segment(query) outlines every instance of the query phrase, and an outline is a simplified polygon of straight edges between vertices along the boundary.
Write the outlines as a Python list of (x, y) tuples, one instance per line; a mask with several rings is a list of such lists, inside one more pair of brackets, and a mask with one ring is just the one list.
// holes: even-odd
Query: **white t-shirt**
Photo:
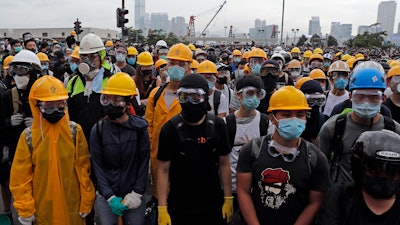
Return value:
[(337, 96), (332, 93), (332, 91), (330, 91), (327, 98), (325, 106), (323, 113), (325, 115), (330, 116), (333, 109), (335, 105), (336, 105), (348, 99), (349, 99), (349, 95), (348, 91), (345, 91), (345, 94), (341, 95), (342, 96)]
[[(223, 94), (221, 94), (220, 102), (218, 110), (218, 114), (225, 113), (226, 113), (227, 116), (229, 113), (229, 106), (227, 97)], [(209, 100), (209, 103), (211, 107), (211, 110), (208, 112), (214, 113), (214, 91), (213, 94), (212, 94), (208, 96)]]

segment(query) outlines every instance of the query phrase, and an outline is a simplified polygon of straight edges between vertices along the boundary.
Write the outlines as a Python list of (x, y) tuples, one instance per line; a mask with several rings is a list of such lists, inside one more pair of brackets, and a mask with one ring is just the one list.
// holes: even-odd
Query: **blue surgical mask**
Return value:
[(22, 46), (17, 46), (19, 47), (15, 47), (14, 50), (17, 54), (18, 53), (22, 50)]
[(294, 117), (290, 118), (282, 119), (278, 120), (278, 132), (284, 139), (288, 140), (292, 140), (300, 137), (300, 136), (303, 132), (305, 130), (306, 124), (306, 120), (301, 119)]
[(70, 68), (72, 72), (75, 72), (78, 67), (79, 66), (75, 63), (71, 63), (73, 64), (70, 64)]
[(185, 69), (179, 66), (171, 66), (169, 67), (168, 68), (168, 74), (170, 78), (170, 80), (176, 82), (180, 81), (183, 77), (185, 73)]
[(247, 109), (248, 110), (252, 110), (256, 109), (259, 105), (260, 103), (260, 99), (256, 98), (258, 97), (253, 96), (251, 97), (244, 97), (242, 101), (242, 103), (243, 107)]
[(43, 65), (41, 66), (42, 70), (48, 70), (48, 66), (47, 65)]
[(215, 85), (214, 84), (213, 82), (207, 81), (209, 89), (209, 90), (213, 89)]
[(251, 72), (256, 75), (260, 75), (261, 67), (261, 65), (259, 64), (255, 64), (251, 66)]
[(355, 103), (353, 100), (352, 104), (352, 108), (356, 115), (362, 118), (367, 119), (373, 118), (376, 114), (380, 112), (381, 105), (380, 103), (376, 104), (372, 104), (368, 102), (359, 103)]
[(109, 51), (111, 48), (112, 47), (105, 47), (106, 51)]
[(162, 59), (167, 60), (167, 56), (163, 55), (162, 55), (158, 57), (160, 58), (158, 59)]
[(236, 74), (236, 78), (234, 79), (238, 79), (244, 76), (244, 70), (242, 69), (238, 69)]
[(129, 58), (128, 57), (127, 62), (129, 65), (134, 65), (136, 62), (136, 58)]
[(324, 62), (323, 65), (325, 68), (329, 67), (330, 66), (330, 62)]
[(123, 54), (118, 53), (117, 55), (116, 53), (116, 61), (119, 62), (124, 62), (125, 60), (125, 55)]
[(334, 87), (341, 90), (345, 89), (346, 85), (347, 87), (348, 81), (349, 80), (342, 78), (338, 78), (340, 79), (335, 79), (334, 82)]

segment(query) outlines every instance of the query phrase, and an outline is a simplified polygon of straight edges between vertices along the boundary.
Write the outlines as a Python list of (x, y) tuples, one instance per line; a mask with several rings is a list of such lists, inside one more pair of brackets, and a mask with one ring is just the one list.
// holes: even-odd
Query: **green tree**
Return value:
[(299, 39), (296, 45), (297, 46), (301, 46), (305, 45), (306, 41), (308, 40), (305, 35), (302, 35)]
[(360, 34), (355, 37), (352, 39), (350, 39), (344, 43), (349, 47), (360, 47), (371, 48), (375, 47), (382, 48), (383, 46), (384, 37), (387, 36), (386, 32), (373, 33), (365, 32), (364, 34), (360, 35)]
[(338, 43), (336, 38), (330, 35), (329, 34), (327, 42), (328, 46), (338, 46)]
[(180, 43), (181, 41), (174, 33), (170, 32), (165, 38), (164, 40), (166, 41), (169, 46), (171, 46), (175, 44)]
[(124, 37), (126, 41), (127, 44), (128, 42), (128, 45), (132, 43), (141, 43), (145, 41), (145, 37), (143, 35), (143, 31), (141, 30), (136, 30), (131, 27), (127, 28), (126, 29), (126, 35), (124, 35)]
[(164, 31), (161, 29), (157, 30), (151, 30), (150, 34), (147, 37), (147, 43), (150, 45), (154, 45), (158, 42), (157, 41), (161, 40), (165, 40), (166, 36)]

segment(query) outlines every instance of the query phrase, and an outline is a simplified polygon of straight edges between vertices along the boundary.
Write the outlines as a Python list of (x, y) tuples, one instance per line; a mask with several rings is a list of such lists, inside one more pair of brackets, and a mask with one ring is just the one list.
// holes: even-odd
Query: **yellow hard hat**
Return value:
[(323, 54), (323, 50), (320, 48), (315, 48), (313, 52), (313, 54)]
[(190, 64), (190, 69), (198, 69), (199, 65), (199, 62), (197, 60), (193, 60)]
[[(307, 81), (312, 80), (312, 78), (308, 77), (304, 77), (300, 78), (297, 82), (296, 80), (295, 87), (295, 88), (300, 90), (301, 86)], [(315, 70), (314, 68), (313, 72)]]
[(352, 57), (348, 54), (344, 54), (346, 55), (343, 55), (341, 59), (342, 61), (346, 61)]
[(64, 100), (68, 99), (68, 94), (66, 89), (63, 83), (58, 79), (52, 76), (46, 75), (45, 75), (36, 80), (32, 86), (32, 87), (29, 94), (29, 99), (33, 99), (41, 101), (55, 101)]
[(106, 41), (105, 46), (106, 47), (113, 47), (113, 42), (111, 40), (107, 40), (109, 41)]
[(76, 46), (73, 52), (72, 51), (71, 57), (78, 59), (80, 59), (79, 50), (79, 46)]
[(249, 57), (250, 52), (248, 51), (244, 52), (242, 55), (242, 59), (246, 59), (247, 62)]
[(323, 62), (324, 62), (324, 59), (322, 55), (318, 54), (312, 54), (310, 58), (309, 59), (309, 63), (310, 65), (312, 61), (317, 59)]
[(139, 64), (141, 66), (150, 66), (154, 64), (153, 58), (150, 52), (146, 51), (141, 53), (140, 53), (137, 58), (137, 64)]
[(76, 34), (75, 30), (72, 30), (70, 34), (73, 36), (77, 35)]
[(247, 58), (263, 58), (265, 60), (267, 59), (267, 55), (266, 55), (265, 51), (259, 48), (255, 48), (249, 53), (249, 57)]
[(290, 61), (288, 65), (288, 69), (293, 68), (301, 68), (301, 66), (300, 61), (299, 61), (295, 59), (294, 59)]
[(358, 53), (359, 54), (356, 54), (355, 58), (357, 59), (355, 60), (364, 59), (365, 58), (363, 54), (362, 53)]
[(309, 77), (315, 80), (320, 80), (322, 79), (327, 80), (327, 78), (324, 72), (320, 69), (314, 69), (309, 73)]
[(3, 61), (3, 69), (7, 69), (9, 68), (9, 64), (14, 58), (14, 56), (10, 55), (6, 57)]
[(37, 55), (39, 59), (41, 62), (44, 61), (49, 61), (49, 59), (47, 55), (48, 54), (42, 53), (44, 52), (41, 52), (37, 53)]
[(311, 50), (308, 50), (303, 53), (303, 58), (310, 58), (312, 54), (313, 54)]
[(336, 53), (335, 56), (338, 57), (343, 54), (340, 50), (339, 52)]
[(124, 96), (136, 96), (137, 94), (135, 81), (126, 73), (122, 72), (118, 72), (109, 78), (101, 92), (101, 94), (113, 95)]
[(155, 69), (157, 70), (160, 66), (168, 64), (166, 63), (168, 62), (164, 59), (160, 59), (156, 61), (155, 64)]
[(188, 46), (191, 51), (195, 51), (196, 49), (196, 47), (191, 43), (189, 44), (188, 45)]
[(304, 94), (299, 90), (292, 86), (284, 86), (279, 89), (275, 92), (272, 95), (270, 99), (268, 111), (269, 112), (280, 110), (311, 110), (307, 102), (307, 100)]
[(394, 76), (400, 76), (400, 67), (399, 65), (397, 66), (392, 67), (387, 73), (386, 78), (387, 79), (388, 79)]
[(129, 55), (138, 55), (138, 52), (136, 48), (132, 46), (130, 46), (130, 48), (129, 46), (127, 50), (128, 54)]
[(242, 56), (242, 52), (236, 49), (234, 51), (233, 49), (232, 55), (235, 56)]
[(400, 62), (396, 60), (394, 60), (389, 64), (390, 68), (392, 68), (396, 66), (400, 66)]
[(217, 68), (215, 64), (212, 62), (208, 60), (206, 60), (199, 64), (197, 71), (197, 73), (202, 74), (218, 74)]
[(346, 61), (347, 64), (349, 68), (353, 68), (353, 66), (356, 60), (356, 58), (352, 57)]
[(300, 49), (298, 47), (294, 47), (293, 49), (292, 47), (291, 53), (301, 53)]
[(193, 56), (192, 52), (189, 47), (181, 43), (180, 43), (172, 46), (169, 50), (167, 56), (168, 59), (171, 59), (183, 61), (192, 62), (193, 58)]

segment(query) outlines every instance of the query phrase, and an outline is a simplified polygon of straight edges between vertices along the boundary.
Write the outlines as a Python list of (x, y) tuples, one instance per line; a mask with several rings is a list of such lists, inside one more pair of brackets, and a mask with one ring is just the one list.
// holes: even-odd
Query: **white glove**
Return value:
[(79, 215), (83, 218), (87, 217), (88, 215), (88, 213), (79, 212)]
[(27, 218), (26, 218), (19, 216), (18, 218), (19, 222), (23, 225), (32, 225), (35, 220), (35, 216), (33, 215), (31, 216)]
[(33, 118), (31, 117), (26, 117), (25, 119), (24, 117), (24, 122), (26, 126), (27, 127), (31, 127), (33, 122)]
[(138, 208), (141, 204), (141, 199), (142, 195), (134, 192), (133, 190), (132, 192), (126, 195), (123, 200), (122, 203), (130, 209), (134, 209)]
[(11, 124), (12, 126), (16, 126), (20, 125), (23, 122), (24, 118), (23, 120), (23, 115), (19, 113), (12, 115), (11, 118)]
[(3, 163), (9, 160), (9, 148), (6, 146), (4, 146), (3, 149), (3, 156), (1, 160), (1, 163)]

